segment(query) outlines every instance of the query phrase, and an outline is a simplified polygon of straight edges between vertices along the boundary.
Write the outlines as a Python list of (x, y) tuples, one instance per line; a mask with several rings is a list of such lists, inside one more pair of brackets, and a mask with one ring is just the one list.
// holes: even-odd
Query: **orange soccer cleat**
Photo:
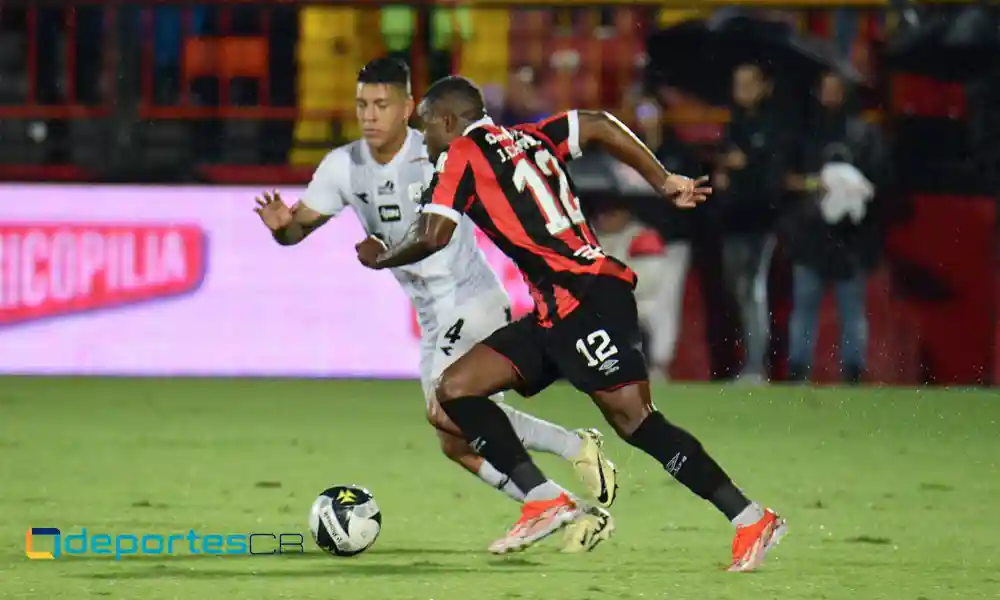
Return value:
[(504, 537), (492, 543), (489, 547), (490, 552), (496, 554), (519, 551), (556, 532), (569, 523), (576, 520), (584, 514), (566, 493), (562, 493), (556, 499), (528, 502), (523, 503), (521, 517), (508, 532)]
[(766, 555), (780, 540), (787, 532), (787, 525), (785, 520), (781, 518), (771, 509), (766, 509), (762, 518), (755, 523), (747, 526), (737, 528), (732, 548), (733, 560), (727, 571), (732, 572), (746, 572), (756, 570), (763, 561)]

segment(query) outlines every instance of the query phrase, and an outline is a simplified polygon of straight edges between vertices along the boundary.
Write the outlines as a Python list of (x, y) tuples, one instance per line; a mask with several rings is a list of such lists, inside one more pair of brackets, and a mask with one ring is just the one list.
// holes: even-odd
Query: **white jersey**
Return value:
[[(421, 132), (410, 129), (403, 147), (389, 164), (382, 165), (374, 160), (365, 141), (359, 140), (332, 150), (318, 166), (302, 200), (306, 206), (322, 214), (336, 216), (346, 207), (352, 208), (368, 234), (378, 236), (391, 246), (400, 243), (417, 219), (421, 208), (420, 200), (434, 173)], [(510, 304), (505, 290), (476, 243), (474, 224), (465, 217), (458, 225), (452, 238), (446, 247), (419, 263), (390, 269), (413, 303), (425, 341), (436, 338), (453, 325), (454, 315), (471, 304)]]

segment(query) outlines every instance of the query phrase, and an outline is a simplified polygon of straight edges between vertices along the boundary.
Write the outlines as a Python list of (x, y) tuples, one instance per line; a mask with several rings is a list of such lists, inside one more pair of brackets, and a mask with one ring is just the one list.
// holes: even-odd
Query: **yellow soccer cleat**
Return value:
[(602, 542), (610, 538), (615, 528), (614, 520), (608, 511), (599, 507), (586, 507), (584, 511), (584, 515), (567, 525), (563, 543), (562, 552), (567, 553), (576, 553), (589, 552)]
[(603, 436), (597, 429), (585, 429), (573, 432), (581, 438), (581, 446), (578, 455), (571, 460), (574, 469), (594, 499), (601, 505), (609, 508), (615, 501), (618, 488), (616, 467), (606, 456), (603, 450)]

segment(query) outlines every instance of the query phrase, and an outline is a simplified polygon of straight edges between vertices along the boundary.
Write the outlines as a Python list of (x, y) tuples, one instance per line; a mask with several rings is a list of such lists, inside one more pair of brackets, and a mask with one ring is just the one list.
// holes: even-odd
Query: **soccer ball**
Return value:
[(359, 554), (372, 546), (380, 533), (382, 517), (379, 508), (370, 492), (363, 488), (355, 486), (336, 486), (323, 491), (313, 503), (309, 517), (309, 527), (315, 541), (320, 548), (336, 556), (353, 556)]

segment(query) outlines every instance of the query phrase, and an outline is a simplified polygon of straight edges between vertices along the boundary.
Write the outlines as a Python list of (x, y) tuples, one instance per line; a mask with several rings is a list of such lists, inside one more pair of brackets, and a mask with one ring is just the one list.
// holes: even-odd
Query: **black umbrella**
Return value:
[(828, 71), (837, 72), (849, 82), (858, 83), (863, 79), (860, 73), (833, 51), (832, 46), (816, 38), (799, 35), (786, 23), (766, 21), (739, 15), (686, 22), (653, 34), (648, 41), (650, 79), (661, 81), (699, 96), (712, 104), (727, 105), (731, 97), (731, 73), (741, 64), (753, 63), (775, 77), (776, 87), (801, 93), (813, 86), (821, 74)]
[(1000, 21), (987, 7), (969, 7), (962, 10), (955, 10), (925, 16), (901, 30), (887, 45), (886, 52), (888, 63), (892, 68), (929, 76), (946, 81), (968, 81), (988, 74), (1000, 64)]

